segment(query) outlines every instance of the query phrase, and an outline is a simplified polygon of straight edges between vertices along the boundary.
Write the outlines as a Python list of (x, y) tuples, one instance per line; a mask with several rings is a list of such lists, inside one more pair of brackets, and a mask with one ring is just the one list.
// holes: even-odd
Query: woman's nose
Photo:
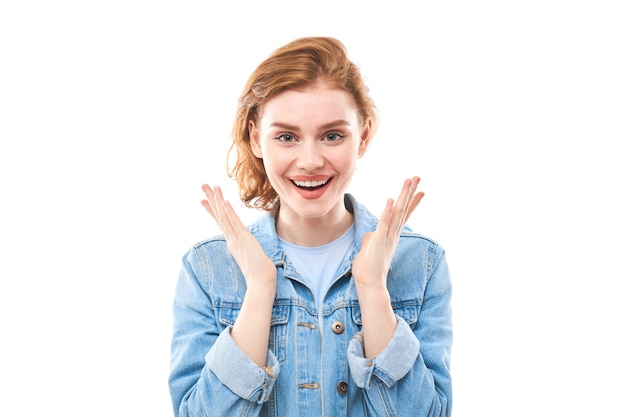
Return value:
[(320, 168), (324, 166), (324, 158), (318, 143), (307, 143), (302, 146), (298, 155), (296, 163), (297, 168), (308, 171), (312, 171)]

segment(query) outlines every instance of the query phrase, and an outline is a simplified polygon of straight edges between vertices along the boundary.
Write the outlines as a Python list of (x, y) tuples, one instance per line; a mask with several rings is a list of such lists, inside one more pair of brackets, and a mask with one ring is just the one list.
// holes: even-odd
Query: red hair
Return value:
[(378, 119), (377, 110), (357, 66), (348, 58), (346, 49), (340, 41), (329, 37), (308, 37), (295, 40), (277, 49), (257, 67), (248, 80), (238, 102), (238, 107), (231, 134), (232, 143), (228, 154), (237, 153), (234, 165), (228, 165), (228, 174), (238, 182), (240, 197), (246, 206), (268, 210), (275, 208), (278, 201), (278, 195), (269, 182), (262, 160), (254, 155), (251, 148), (249, 126), (251, 121), (257, 124), (264, 104), (275, 96), (287, 90), (302, 89), (314, 84), (322, 78), (330, 87), (344, 90), (353, 97), (362, 126), (369, 122), (372, 137), (376, 130)]

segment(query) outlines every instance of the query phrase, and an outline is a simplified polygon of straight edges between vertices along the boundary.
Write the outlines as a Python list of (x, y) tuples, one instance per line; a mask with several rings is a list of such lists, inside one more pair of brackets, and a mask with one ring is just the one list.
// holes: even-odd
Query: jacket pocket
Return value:
[[(287, 326), (289, 314), (289, 306), (280, 305), (272, 307), (272, 316), (270, 326), (269, 348), (274, 354), (280, 363), (284, 363), (285, 359), (287, 344)], [(240, 306), (236, 307), (223, 307), (217, 307), (216, 312), (220, 324), (222, 325), (222, 329), (234, 325), (240, 311)]]
[[(413, 330), (418, 320), (419, 312), (421, 308), (421, 304), (420, 300), (409, 300), (392, 303), (392, 307), (395, 315), (403, 319)], [(352, 318), (356, 326), (361, 330), (362, 324), (362, 319), (360, 307), (357, 306), (352, 309)]]
[(421, 304), (415, 300), (411, 300), (408, 304), (399, 302), (400, 306), (394, 308), (394, 314), (400, 317), (413, 329), (415, 328), (418, 318), (419, 312), (421, 308)]

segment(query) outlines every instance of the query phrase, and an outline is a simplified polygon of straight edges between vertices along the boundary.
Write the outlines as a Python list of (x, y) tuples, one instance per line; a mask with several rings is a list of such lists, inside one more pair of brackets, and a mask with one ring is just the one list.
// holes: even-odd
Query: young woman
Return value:
[(217, 186), (202, 185), (206, 198), (202, 204), (224, 233), (197, 244), (185, 254), (173, 304), (174, 326), (169, 384), (175, 416), (401, 416), (451, 416), (452, 394), (449, 366), (452, 337), (450, 300), (451, 284), (444, 251), (437, 243), (410, 230), (405, 223), (424, 195), (417, 191), (418, 176), (405, 181), (396, 200), (390, 199), (378, 220), (347, 191), (359, 158), (367, 150), (377, 127), (377, 112), (356, 66), (348, 59), (344, 45), (331, 37), (300, 38), (278, 49), (255, 69), (241, 96), (232, 135), (236, 161), (230, 173), (239, 183), (241, 200), (266, 212), (250, 227), (245, 227)]

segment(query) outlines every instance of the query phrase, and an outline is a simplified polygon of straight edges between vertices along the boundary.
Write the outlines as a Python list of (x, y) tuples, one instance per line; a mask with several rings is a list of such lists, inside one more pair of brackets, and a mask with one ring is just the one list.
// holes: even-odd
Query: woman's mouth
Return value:
[(327, 178), (329, 179), (318, 181), (299, 181), (293, 180), (292, 182), (299, 188), (305, 190), (315, 190), (319, 189), (323, 187), (330, 182), (330, 178)]

